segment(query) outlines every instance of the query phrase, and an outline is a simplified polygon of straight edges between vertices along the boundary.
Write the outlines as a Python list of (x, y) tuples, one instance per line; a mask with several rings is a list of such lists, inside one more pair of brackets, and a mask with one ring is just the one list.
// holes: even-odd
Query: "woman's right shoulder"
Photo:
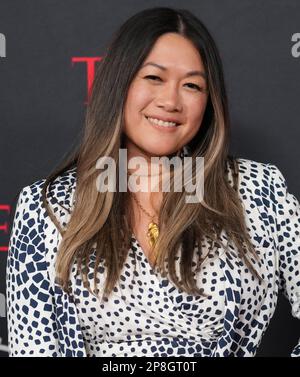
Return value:
[[(57, 176), (47, 187), (45, 194), (47, 202), (53, 207), (54, 212), (58, 211), (57, 207), (66, 208), (71, 211), (72, 204), (72, 200), (74, 193), (76, 185), (76, 172), (77, 170), (75, 166), (74, 168), (69, 169)], [(40, 209), (44, 206), (43, 203), (43, 190), (46, 184), (47, 178), (42, 178), (31, 183), (20, 190), (18, 200), (17, 207), (26, 206), (28, 211)]]

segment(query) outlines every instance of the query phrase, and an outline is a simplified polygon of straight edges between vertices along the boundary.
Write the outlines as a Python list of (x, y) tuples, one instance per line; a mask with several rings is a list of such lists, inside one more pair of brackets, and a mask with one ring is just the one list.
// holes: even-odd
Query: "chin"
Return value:
[(153, 150), (148, 152), (149, 155), (154, 156), (161, 157), (170, 155), (175, 153), (177, 152), (174, 152), (166, 150)]

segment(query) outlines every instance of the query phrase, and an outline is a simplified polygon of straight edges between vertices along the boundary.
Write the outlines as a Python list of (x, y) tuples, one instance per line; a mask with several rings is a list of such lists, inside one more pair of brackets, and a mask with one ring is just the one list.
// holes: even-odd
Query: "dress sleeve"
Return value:
[[(291, 312), (294, 317), (300, 319), (300, 206), (299, 202), (295, 196), (288, 192), (287, 184), (284, 177), (278, 168), (273, 165), (269, 165), (272, 171), (272, 185), (274, 196), (273, 200), (276, 213), (276, 218), (277, 246), (277, 250), (279, 254), (279, 288), (291, 304)], [(296, 356), (300, 357), (300, 337), (297, 346), (294, 347), (291, 354), (292, 358)]]
[(49, 274), (45, 257), (44, 226), (44, 219), (41, 220), (41, 202), (38, 188), (33, 184), (22, 189), (18, 199), (9, 243), (6, 270), (6, 284), (7, 318), (8, 338), (9, 356), (60, 356), (56, 328), (56, 320), (54, 300), (54, 294), (49, 281)]

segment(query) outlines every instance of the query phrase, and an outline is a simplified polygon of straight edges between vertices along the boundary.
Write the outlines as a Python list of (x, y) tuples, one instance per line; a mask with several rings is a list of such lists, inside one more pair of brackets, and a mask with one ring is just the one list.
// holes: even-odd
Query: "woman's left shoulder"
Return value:
[(247, 174), (251, 177), (254, 178), (257, 176), (264, 175), (269, 175), (272, 173), (272, 169), (275, 165), (272, 164), (267, 162), (261, 162), (259, 161), (242, 158), (236, 158), (236, 161), (238, 165), (240, 173)]
[(242, 158), (237, 158), (235, 159), (238, 169), (240, 183), (244, 182), (245, 183), (251, 184), (257, 187), (269, 186), (275, 182), (284, 183), (284, 178), (281, 172), (277, 166), (272, 163), (265, 162), (261, 162), (253, 160)]
[(228, 181), (240, 194), (243, 200), (252, 198), (253, 200), (264, 197), (263, 202), (270, 202), (277, 203), (281, 197), (286, 197), (287, 193), (287, 181), (279, 168), (272, 163), (264, 162), (260, 162), (253, 160), (241, 158), (228, 159)]

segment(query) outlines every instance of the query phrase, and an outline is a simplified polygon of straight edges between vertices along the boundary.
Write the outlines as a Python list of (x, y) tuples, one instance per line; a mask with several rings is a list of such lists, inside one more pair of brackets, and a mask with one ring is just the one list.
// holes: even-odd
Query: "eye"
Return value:
[[(161, 82), (161, 78), (155, 75), (148, 75), (143, 78), (148, 79), (156, 81), (156, 79), (160, 80)], [(191, 87), (199, 91), (203, 91), (203, 88), (202, 88), (197, 85), (193, 83), (189, 83), (185, 84), (188, 85), (193, 86)]]
[(154, 80), (152, 79), (157, 79), (157, 77), (160, 81), (161, 80), (160, 77), (153, 75), (148, 75), (144, 77), (146, 78), (144, 79), (150, 78), (148, 79)]
[(202, 88), (195, 84), (191, 83), (187, 83), (186, 85), (190, 85), (194, 88), (199, 91), (203, 91), (203, 88)]

